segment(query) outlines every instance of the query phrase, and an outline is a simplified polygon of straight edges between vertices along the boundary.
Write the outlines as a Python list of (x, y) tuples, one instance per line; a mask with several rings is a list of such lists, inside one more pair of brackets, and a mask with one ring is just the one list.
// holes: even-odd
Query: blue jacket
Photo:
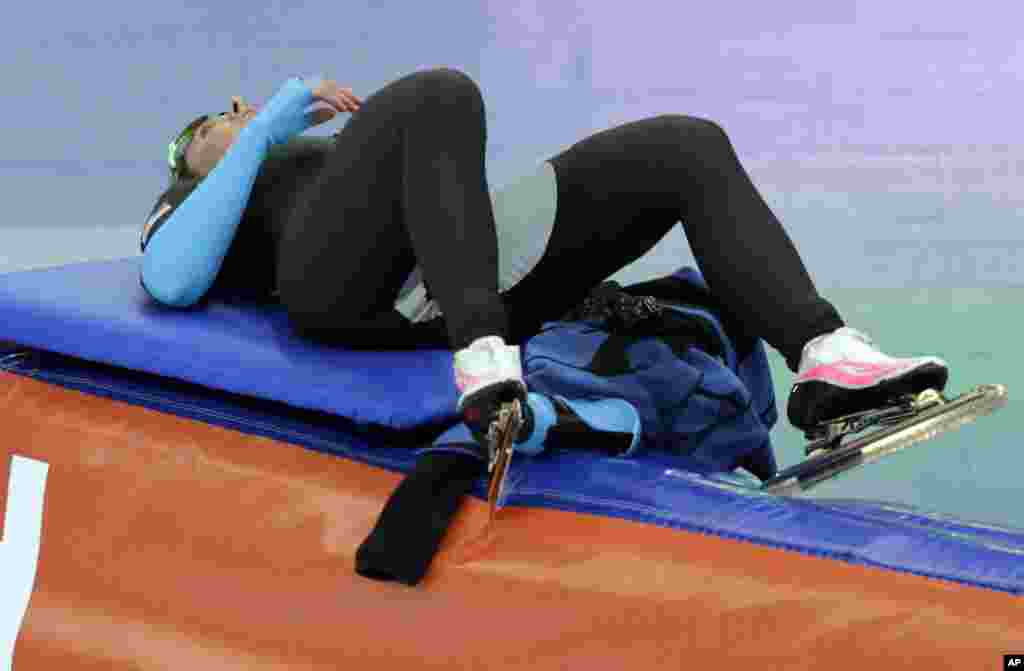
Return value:
[[(620, 398), (633, 403), (642, 421), (640, 450), (633, 458), (642, 459), (655, 452), (678, 456), (681, 467), (705, 473), (734, 470), (744, 459), (752, 459), (774, 472), (776, 465), (769, 434), (778, 417), (772, 379), (763, 343), (755, 339), (739, 353), (712, 308), (689, 300), (671, 300), (661, 297), (659, 301), (669, 319), (633, 333), (624, 333), (594, 319), (548, 322), (542, 331), (522, 346), (524, 376), (531, 392), (577, 399)], [(461, 423), (436, 439), (433, 450), (468, 441), (469, 430)], [(707, 293), (703, 278), (693, 268), (682, 268), (671, 276), (685, 286)], [(705, 334), (702, 338), (692, 337), (694, 333)], [(660, 335), (645, 335), (653, 330)]]

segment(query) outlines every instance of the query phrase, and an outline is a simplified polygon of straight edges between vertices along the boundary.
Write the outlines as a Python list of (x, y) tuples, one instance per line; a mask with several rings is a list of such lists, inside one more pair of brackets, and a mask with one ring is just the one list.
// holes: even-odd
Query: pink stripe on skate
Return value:
[(795, 379), (795, 383), (811, 381), (821, 381), (844, 387), (863, 387), (873, 385), (885, 379), (892, 377), (892, 373), (907, 371), (913, 366), (907, 363), (888, 364), (857, 362), (844, 360), (835, 363), (821, 365), (808, 370)]
[(486, 381), (485, 376), (479, 376), (470, 374), (463, 371), (456, 370), (456, 385), (459, 391), (464, 393), (468, 389), (483, 386)]

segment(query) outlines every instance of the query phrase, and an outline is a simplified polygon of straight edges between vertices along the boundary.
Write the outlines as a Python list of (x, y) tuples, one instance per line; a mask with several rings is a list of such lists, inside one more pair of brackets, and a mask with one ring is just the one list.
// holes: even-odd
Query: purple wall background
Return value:
[[(0, 224), (0, 270), (54, 262), (134, 253), (131, 235), (163, 184), (162, 147), (185, 120), (200, 111), (219, 109), (232, 93), (265, 99), (289, 74), (321, 72), (347, 82), (364, 95), (412, 69), (440, 64), (461, 68), (479, 80), (488, 102), (490, 179), (496, 188), (589, 132), (647, 115), (675, 112), (711, 117), (727, 128), (741, 158), (805, 256), (821, 286), (1019, 285), (1021, 166), (1017, 103), (1024, 53), (1017, 40), (1021, 12), (1014, 4), (989, 0), (947, 6), (922, 0), (825, 3), (802, 0), (765, 4), (732, 0), (699, 4), (652, 2), (447, 2), (440, 7), (408, 3), (203, 2), (171, 0), (162, 4), (16, 5), (0, 28), (5, 88), (4, 149), (0, 165), (7, 215)], [(665, 271), (691, 258), (680, 230), (622, 277), (628, 279)]]

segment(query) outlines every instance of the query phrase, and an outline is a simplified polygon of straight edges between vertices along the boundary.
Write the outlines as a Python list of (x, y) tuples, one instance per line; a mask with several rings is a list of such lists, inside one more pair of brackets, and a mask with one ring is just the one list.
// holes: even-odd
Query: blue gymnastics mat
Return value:
[[(451, 356), (447, 351), (358, 352), (310, 344), (293, 335), (279, 306), (211, 302), (200, 310), (174, 311), (153, 304), (138, 283), (138, 258), (0, 275), (0, 350), (0, 370), (242, 431), (308, 447), (397, 472), (411, 471), (417, 455), (401, 438), (402, 429), (451, 423), (455, 398), (450, 386)], [(560, 451), (517, 461), (507, 504), (550, 508), (629, 519), (674, 530), (706, 533), (858, 564), (880, 567), (1018, 594), (1024, 590), (1024, 531), (976, 524), (888, 503), (774, 497), (756, 490), (756, 481), (742, 473), (704, 474), (683, 456), (650, 451), (628, 460), (580, 452)], [(484, 496), (482, 480), (474, 494)]]

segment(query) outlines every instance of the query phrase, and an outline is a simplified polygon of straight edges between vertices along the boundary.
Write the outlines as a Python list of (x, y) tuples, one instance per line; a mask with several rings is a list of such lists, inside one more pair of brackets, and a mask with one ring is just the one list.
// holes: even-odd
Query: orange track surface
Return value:
[(484, 504), (474, 499), (462, 509), (427, 579), (416, 589), (368, 580), (353, 574), (354, 555), (400, 476), (298, 447), (0, 373), (0, 413), (4, 425), (0, 457), (0, 510), (5, 510), (11, 454), (49, 463), (40, 558), (34, 591), (15, 650), (14, 671), (156, 669), (474, 669), (857, 669), (1000, 669), (1002, 653), (1024, 650), (1024, 601), (1011, 595), (632, 522), (542, 509), (505, 509), (489, 530)]

